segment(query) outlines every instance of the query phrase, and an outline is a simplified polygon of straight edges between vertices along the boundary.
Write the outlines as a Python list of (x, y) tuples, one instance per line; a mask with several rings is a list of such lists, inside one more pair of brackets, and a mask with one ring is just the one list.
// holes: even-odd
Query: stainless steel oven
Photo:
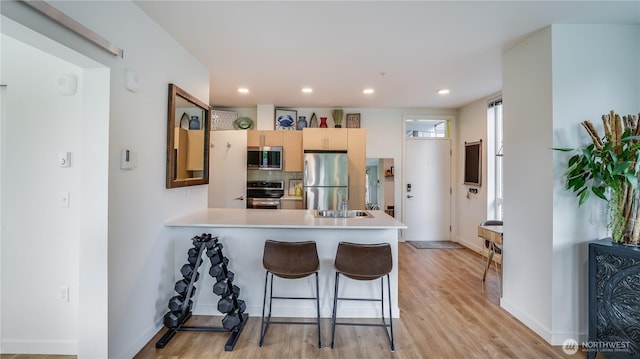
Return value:
[(248, 198), (247, 203), (247, 208), (264, 209), (281, 209), (281, 202), (279, 198), (275, 199), (267, 198)]
[(280, 199), (284, 194), (284, 181), (249, 181), (247, 184), (247, 208), (268, 209), (281, 209), (281, 204)]

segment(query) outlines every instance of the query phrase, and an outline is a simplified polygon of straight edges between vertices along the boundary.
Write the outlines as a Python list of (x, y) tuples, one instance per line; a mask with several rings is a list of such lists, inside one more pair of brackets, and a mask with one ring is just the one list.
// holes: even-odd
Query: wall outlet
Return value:
[(68, 192), (60, 192), (59, 197), (59, 207), (62, 208), (69, 208), (70, 206), (70, 193)]

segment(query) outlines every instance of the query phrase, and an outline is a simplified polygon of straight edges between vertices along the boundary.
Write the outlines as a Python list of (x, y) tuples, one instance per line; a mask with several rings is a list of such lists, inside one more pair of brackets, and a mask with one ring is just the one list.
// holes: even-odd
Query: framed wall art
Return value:
[(360, 113), (350, 113), (346, 114), (346, 122), (347, 128), (359, 128), (361, 127), (360, 118)]
[(293, 110), (283, 109), (275, 109), (275, 119), (274, 126), (276, 130), (295, 130), (297, 114), (297, 111)]
[(211, 112), (211, 130), (229, 130), (234, 129), (233, 125), (239, 114), (236, 112), (217, 110), (213, 109)]

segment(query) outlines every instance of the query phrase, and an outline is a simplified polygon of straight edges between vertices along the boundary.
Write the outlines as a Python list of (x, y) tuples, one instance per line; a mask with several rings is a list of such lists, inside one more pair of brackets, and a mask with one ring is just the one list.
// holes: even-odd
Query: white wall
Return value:
[(586, 242), (603, 236), (602, 203), (593, 201), (578, 209), (575, 196), (565, 191), (562, 177), (568, 157), (551, 151), (551, 147), (571, 147), (588, 143), (579, 122), (588, 118), (596, 122), (602, 114), (613, 108), (622, 113), (638, 113), (638, 94), (640, 86), (637, 82), (640, 60), (639, 49), (639, 26), (573, 25), (556, 25), (538, 31), (503, 55), (505, 244), (503, 307), (554, 346), (569, 338), (584, 340), (587, 320), (586, 293)]
[[(81, 111), (83, 96), (80, 91), (71, 97), (58, 94), (56, 83), (63, 74), (73, 74), (78, 77), (79, 84), (83, 82), (82, 69), (2, 34), (1, 82), (7, 85), (6, 116), (2, 120), (7, 134), (2, 144), (8, 155), (3, 159), (2, 244), (2, 277), (1, 281), (2, 305), (2, 337), (0, 342), (3, 352), (10, 353), (21, 352), (68, 354), (77, 352), (78, 288), (79, 199), (82, 161), (80, 157), (82, 120)], [(58, 151), (72, 151), (72, 167), (62, 169), (56, 165)], [(70, 192), (70, 208), (60, 208), (60, 196), (62, 192)], [(60, 301), (60, 287), (70, 287), (70, 303)]]
[[(495, 155), (487, 147), (487, 104), (488, 98), (484, 98), (465, 106), (459, 110), (457, 132), (455, 136), (458, 141), (458, 149), (454, 164), (457, 168), (457, 176), (454, 180), (453, 187), (457, 195), (456, 205), (457, 209), (455, 217), (457, 230), (457, 241), (469, 248), (481, 253), (483, 242), (477, 235), (477, 225), (488, 218), (487, 213), (488, 179), (487, 162), (488, 156)], [(475, 141), (482, 140), (482, 166), (481, 187), (473, 187), (478, 189), (478, 194), (468, 193), (470, 186), (463, 185), (464, 167), (464, 142)]]
[[(109, 111), (108, 132), (100, 134), (108, 141), (108, 195), (108, 226), (101, 234), (108, 237), (108, 246), (102, 252), (104, 264), (97, 262), (100, 268), (80, 268), (80, 276), (95, 271), (106, 280), (108, 255), (108, 298), (105, 281), (102, 299), (108, 304), (108, 338), (100, 333), (107, 324), (106, 319), (78, 326), (78, 350), (80, 358), (130, 358), (162, 327), (161, 319), (166, 309), (167, 300), (173, 295), (173, 245), (162, 226), (166, 220), (197, 209), (206, 208), (206, 186), (165, 190), (165, 170), (167, 95), (168, 83), (175, 83), (206, 103), (209, 95), (209, 74), (207, 69), (197, 61), (131, 2), (121, 2), (50, 2), (57, 8), (115, 44), (124, 49), (124, 58), (115, 57), (82, 40), (26, 9), (23, 4), (2, 2), (2, 13), (47, 35), (106, 66), (110, 71)], [(119, 170), (119, 151), (126, 147), (138, 153), (138, 167), (131, 171)], [(132, 93), (123, 88), (125, 68), (136, 70), (143, 82), (138, 93)], [(80, 312), (99, 298), (90, 298), (79, 304)], [(80, 246), (80, 250), (94, 253), (100, 242), (93, 246)], [(103, 308), (99, 314), (106, 315), (107, 308)]]

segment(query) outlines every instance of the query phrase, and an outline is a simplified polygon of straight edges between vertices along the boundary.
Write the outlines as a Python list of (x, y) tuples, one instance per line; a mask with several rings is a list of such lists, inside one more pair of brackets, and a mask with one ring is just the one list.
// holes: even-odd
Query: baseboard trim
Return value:
[(44, 354), (57, 355), (77, 355), (78, 351), (78, 342), (70, 340), (64, 341), (58, 341), (44, 340), (40, 341), (36, 340), (1, 340), (0, 345), (1, 350), (0, 354), (35, 354), (40, 355)]

